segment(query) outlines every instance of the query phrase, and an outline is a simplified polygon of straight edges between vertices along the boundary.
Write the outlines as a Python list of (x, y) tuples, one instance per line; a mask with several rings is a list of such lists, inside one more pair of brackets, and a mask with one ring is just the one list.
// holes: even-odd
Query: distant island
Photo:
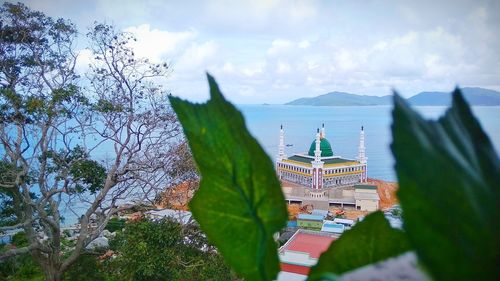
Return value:
[[(380, 96), (376, 96), (360, 95), (342, 92), (331, 92), (319, 96), (308, 98), (300, 98), (287, 103), (285, 105), (299, 105), (322, 106), (363, 106), (384, 105), (388, 105), (392, 104), (392, 95)], [(461, 89), (464, 94), (465, 98), (471, 105), (490, 106), (496, 106), (500, 105), (500, 92), (493, 90), (475, 87), (466, 87)], [(448, 106), (451, 102), (451, 92), (435, 92), (421, 92), (407, 99), (408, 102), (413, 105), (426, 106)]]

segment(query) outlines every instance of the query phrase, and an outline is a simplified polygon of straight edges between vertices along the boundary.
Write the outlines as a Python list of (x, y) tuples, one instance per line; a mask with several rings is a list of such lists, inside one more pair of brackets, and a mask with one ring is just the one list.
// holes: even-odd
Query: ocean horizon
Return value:
[[(270, 157), (274, 160), (278, 152), (279, 133), (280, 125), (284, 126), (285, 134), (286, 153), (288, 157), (296, 153), (302, 153), (307, 151), (315, 137), (316, 130), (325, 124), (326, 136), (332, 146), (334, 154), (345, 158), (354, 159), (358, 156), (359, 133), (362, 125), (364, 127), (366, 151), (368, 159), (368, 177), (389, 181), (397, 181), (394, 169), (394, 159), (390, 150), (390, 144), (392, 140), (390, 128), (392, 121), (392, 106), (303, 106), (281, 105), (258, 105), (242, 104), (237, 106), (242, 112), (245, 118), (248, 129), (261, 145)], [(500, 106), (472, 106), (472, 110), (491, 140), (497, 152), (500, 151)], [(443, 115), (448, 107), (444, 106), (415, 106), (414, 108), (423, 116), (428, 119), (436, 119)]]
[[(292, 146), (285, 147), (285, 151), (288, 156), (298, 153), (306, 152), (315, 138), (316, 131), (324, 122), (326, 131), (326, 136), (332, 147), (334, 154), (345, 158), (354, 159), (358, 156), (359, 133), (361, 126), (364, 126), (365, 136), (366, 154), (368, 158), (368, 177), (395, 182), (397, 179), (393, 168), (394, 160), (389, 147), (392, 138), (390, 130), (392, 106), (302, 106), (280, 105), (250, 105), (236, 105), (244, 115), (247, 127), (273, 161), (278, 153), (279, 133), (280, 125), (283, 124), (285, 132), (285, 143)], [(500, 151), (500, 106), (473, 106), (473, 111), (492, 141), (497, 151)], [(78, 216), (86, 210), (86, 204), (78, 204), (70, 206), (77, 212), (73, 213), (61, 205), (61, 210), (65, 218), (64, 226), (68, 226), (77, 222)], [(421, 106), (416, 108), (425, 118), (437, 118), (443, 114), (447, 107), (441, 106)], [(97, 153), (96, 157), (103, 156)]]

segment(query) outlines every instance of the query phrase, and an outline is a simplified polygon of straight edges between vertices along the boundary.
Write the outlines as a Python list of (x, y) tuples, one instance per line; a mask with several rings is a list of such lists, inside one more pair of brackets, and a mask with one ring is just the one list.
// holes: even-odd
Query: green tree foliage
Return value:
[[(167, 94), (159, 85), (171, 69), (167, 63), (151, 63), (147, 59), (135, 57), (129, 43), (136, 39), (129, 33), (117, 31), (110, 25), (96, 23), (88, 34), (89, 49), (94, 58), (85, 76), (75, 73), (76, 57), (75, 44), (77, 36), (76, 27), (68, 20), (51, 18), (22, 4), (3, 3), (0, 7), (0, 162), (0, 199), (3, 204), (0, 210), (0, 231), (22, 228), (29, 242), (28, 246), (9, 249), (0, 253), (0, 260), (27, 253), (42, 267), (47, 280), (59, 281), (89, 243), (99, 236), (110, 218), (123, 208), (123, 199), (139, 202), (152, 198), (173, 180), (169, 168), (171, 147), (183, 142), (176, 117), (169, 105)], [(79, 233), (72, 247), (64, 246), (61, 228), (63, 211), (78, 213)], [(99, 150), (107, 152), (105, 156), (96, 155)]]
[(41, 281), (45, 280), (42, 269), (33, 259), (27, 252), (26, 254), (19, 255), (8, 260), (0, 263), (0, 280), (17, 281)]
[(17, 247), (24, 247), (28, 245), (29, 243), (25, 233), (21, 231), (13, 235), (12, 238), (11, 244)]
[[(29, 253), (26, 253), (2, 262), (0, 262), (0, 280), (8, 280), (13, 281), (20, 280), (18, 281), (24, 280), (39, 281), (43, 280), (43, 273), (41, 268), (33, 259)], [(12, 236), (12, 240), (9, 246), (3, 244), (3, 250), (0, 244), (0, 252), (4, 251), (6, 247), (26, 247), (29, 243), (25, 233), (23, 232), (19, 232)]]
[(453, 94), (452, 106), (440, 120), (425, 120), (418, 114), (399, 96), (395, 97), (392, 132), (393, 136), (392, 150), (396, 159), (396, 170), (400, 187), (397, 194), (403, 210), (404, 228), (420, 260), (436, 280), (500, 280), (500, 162), (491, 142), (472, 113), (458, 88)]
[(57, 178), (62, 180), (65, 177), (70, 177), (74, 184), (66, 188), (66, 193), (81, 193), (88, 191), (93, 194), (100, 190), (104, 185), (106, 177), (106, 169), (97, 161), (90, 159), (89, 155), (82, 146), (77, 145), (69, 150), (61, 150), (57, 152), (51, 150), (40, 157), (46, 157), (47, 165), (47, 170), (52, 173), (57, 173)]
[[(76, 57), (73, 51), (73, 42), (76, 36), (76, 28), (68, 21), (61, 19), (54, 20), (21, 4), (4, 3), (0, 8), (0, 147), (3, 172), (8, 176), (2, 176), (0, 183), (2, 199), (10, 209), (10, 215), (1, 219), (11, 219), (11, 227), (23, 228), (30, 245), (9, 249), (0, 255), (0, 259), (29, 252), (45, 271), (47, 279), (60, 279), (60, 225), (62, 218), (58, 210), (61, 199), (61, 193), (67, 193), (80, 181), (86, 186), (99, 173), (81, 173), (84, 169), (71, 167), (87, 159), (68, 159), (68, 152), (75, 146), (71, 141), (77, 133), (75, 118), (82, 116), (82, 110), (88, 107), (88, 101), (76, 85), (78, 77), (73, 70)], [(37, 231), (42, 231), (49, 239), (45, 242), (39, 241)], [(67, 153), (58, 153), (58, 159), (48, 157), (61, 149)], [(71, 174), (72, 170), (76, 174), (78, 178), (73, 181)], [(52, 166), (54, 160), (59, 161), (57, 169)]]
[[(19, 281), (23, 280), (40, 281), (45, 279), (42, 269), (36, 262), (30, 254), (27, 253), (22, 255), (16, 256), (0, 263), (0, 280)], [(71, 266), (65, 274), (64, 280), (71, 281), (103, 281), (110, 277), (105, 272), (102, 264), (98, 259), (99, 253), (92, 253), (86, 252), (80, 256), (76, 262)], [(8, 247), (25, 247), (29, 245), (29, 242), (24, 232), (18, 232), (12, 237), (12, 241)], [(64, 244), (70, 241), (63, 241)]]
[[(16, 169), (13, 165), (4, 160), (0, 160), (0, 227), (7, 226), (11, 226), (15, 225), (20, 222), (20, 218), (18, 217), (19, 211), (16, 207), (23, 204), (20, 199), (19, 195), (7, 187), (14, 183), (16, 179), (16, 174), (22, 173), (19, 168)], [(36, 199), (37, 197), (35, 193), (31, 192), (27, 195), (32, 199)], [(28, 174), (23, 180), (27, 182), (33, 181)], [(0, 228), (0, 233), (2, 232)], [(14, 204), (17, 203), (17, 206)]]
[(116, 218), (111, 218), (108, 222), (105, 228), (107, 230), (111, 232), (116, 232), (114, 231), (122, 230), (125, 226), (126, 221), (127, 220), (118, 218), (114, 217)]
[(169, 98), (182, 125), (202, 177), (199, 189), (190, 203), (190, 209), (203, 230), (236, 272), (248, 280), (273, 280), (279, 271), (279, 262), (277, 252), (277, 245), (272, 235), (286, 225), (287, 213), (284, 198), (271, 161), (257, 142), (246, 129), (242, 115), (235, 107), (224, 99), (214, 79), (208, 74), (211, 98), (206, 104), (195, 104), (173, 97)]
[(137, 281), (156, 280), (234, 280), (234, 276), (224, 263), (222, 258), (208, 242), (205, 236), (196, 225), (181, 225), (174, 221), (167, 219), (153, 222), (145, 220), (129, 223), (109, 244), (118, 256), (110, 260), (107, 269), (113, 277), (119, 280), (133, 280)]
[(97, 255), (93, 253), (83, 253), (73, 265), (65, 272), (63, 280), (68, 281), (107, 281), (112, 278), (105, 272), (105, 268), (103, 264), (99, 260)]

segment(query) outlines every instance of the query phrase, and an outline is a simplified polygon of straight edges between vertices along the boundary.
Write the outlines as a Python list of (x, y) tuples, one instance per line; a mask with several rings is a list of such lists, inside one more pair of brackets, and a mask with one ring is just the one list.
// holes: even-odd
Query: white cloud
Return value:
[[(335, 90), (378, 95), (389, 94), (392, 86), (401, 90), (403, 94), (410, 95), (422, 90), (448, 90), (458, 83), (468, 86), (482, 86), (500, 89), (500, 36), (500, 20), (493, 13), (500, 9), (500, 2), (483, 0), (474, 1), (458, 0), (453, 3), (430, 1), (399, 1), (396, 6), (390, 1), (365, 1), (361, 4), (352, 1), (282, 0), (233, 1), (227, 0), (167, 2), (159, 0), (140, 1), (122, 0), (89, 0), (89, 4), (66, 4), (60, 0), (45, 0), (43, 5), (36, 2), (31, 3), (51, 16), (77, 17), (81, 29), (95, 20), (116, 23), (120, 27), (135, 34), (138, 40), (134, 47), (138, 56), (145, 56), (154, 61), (169, 61), (173, 63), (173, 73), (167, 86), (174, 94), (189, 98), (199, 99), (207, 94), (204, 72), (208, 70), (219, 80), (228, 98), (240, 102), (284, 102), (297, 97), (316, 95)], [(88, 51), (81, 51), (76, 69), (85, 69), (92, 58)], [(71, 16), (70, 6), (75, 10)], [(82, 19), (87, 25), (81, 25)]]
[(291, 19), (297, 22), (303, 22), (308, 20), (313, 19), (317, 16), (318, 12), (317, 8), (313, 1), (301, 0), (303, 1), (296, 1), (291, 6), (289, 0), (287, 6), (290, 7), (290, 15)]
[(242, 70), (241, 71), (245, 76), (250, 77), (255, 77), (255, 76), (263, 74), (266, 67), (267, 66), (266, 62), (260, 61), (261, 62), (257, 62), (251, 63), (245, 66), (242, 66)]
[(235, 72), (235, 68), (233, 64), (229, 62), (226, 62), (222, 67), (222, 72), (225, 74), (234, 74)]
[(293, 1), (283, 0), (262, 0), (244, 1), (222, 0), (212, 0), (204, 6), (204, 23), (221, 27), (230, 27), (234, 29), (244, 30), (252, 32), (275, 28), (282, 30), (290, 30), (305, 27), (306, 22), (311, 23), (317, 18), (318, 12), (318, 1), (308, 0), (297, 0)]
[(94, 60), (92, 52), (88, 49), (83, 49), (78, 51), (78, 52), (77, 58), (75, 66), (75, 71), (80, 74), (81, 74), (85, 73), (88, 69), (90, 64), (94, 62)]
[(290, 40), (280, 39), (274, 39), (271, 46), (266, 53), (270, 56), (275, 56), (280, 55), (287, 52), (293, 48), (294, 44)]
[(357, 66), (356, 58), (356, 54), (346, 49), (339, 49), (334, 56), (335, 65), (339, 67), (340, 69), (348, 71), (351, 70), (355, 69)]
[(194, 70), (201, 68), (207, 68), (210, 62), (212, 62), (217, 58), (215, 58), (218, 46), (214, 41), (208, 41), (203, 43), (193, 42), (189, 48), (185, 50), (176, 63), (176, 70), (184, 72)]
[(278, 62), (277, 67), (276, 73), (277, 72), (279, 74), (283, 74), (291, 72), (291, 67), (288, 63), (284, 62)]
[(132, 33), (137, 39), (137, 41), (131, 42), (130, 45), (134, 50), (138, 57), (146, 57), (155, 62), (163, 61), (167, 56), (175, 54), (188, 43), (196, 38), (197, 34), (194, 30), (183, 31), (179, 32), (170, 32), (165, 30), (151, 29), (150, 24), (141, 24), (143, 25), (127, 27), (124, 31)]
[(299, 41), (298, 47), (304, 49), (310, 47), (311, 44), (310, 43), (308, 40), (304, 40), (300, 42)]

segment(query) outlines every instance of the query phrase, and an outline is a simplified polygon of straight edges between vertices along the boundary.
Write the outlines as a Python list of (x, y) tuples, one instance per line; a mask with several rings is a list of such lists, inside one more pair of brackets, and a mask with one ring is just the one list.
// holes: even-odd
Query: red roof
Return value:
[(283, 250), (286, 250), (309, 253), (312, 258), (319, 258), (322, 252), (326, 251), (331, 243), (335, 239), (334, 237), (318, 235), (306, 233), (299, 233), (294, 234), (293, 240), (289, 242)]
[(309, 274), (310, 270), (310, 268), (306, 266), (296, 265), (284, 263), (280, 263), (281, 272), (282, 271), (289, 272), (303, 275), (307, 276)]

